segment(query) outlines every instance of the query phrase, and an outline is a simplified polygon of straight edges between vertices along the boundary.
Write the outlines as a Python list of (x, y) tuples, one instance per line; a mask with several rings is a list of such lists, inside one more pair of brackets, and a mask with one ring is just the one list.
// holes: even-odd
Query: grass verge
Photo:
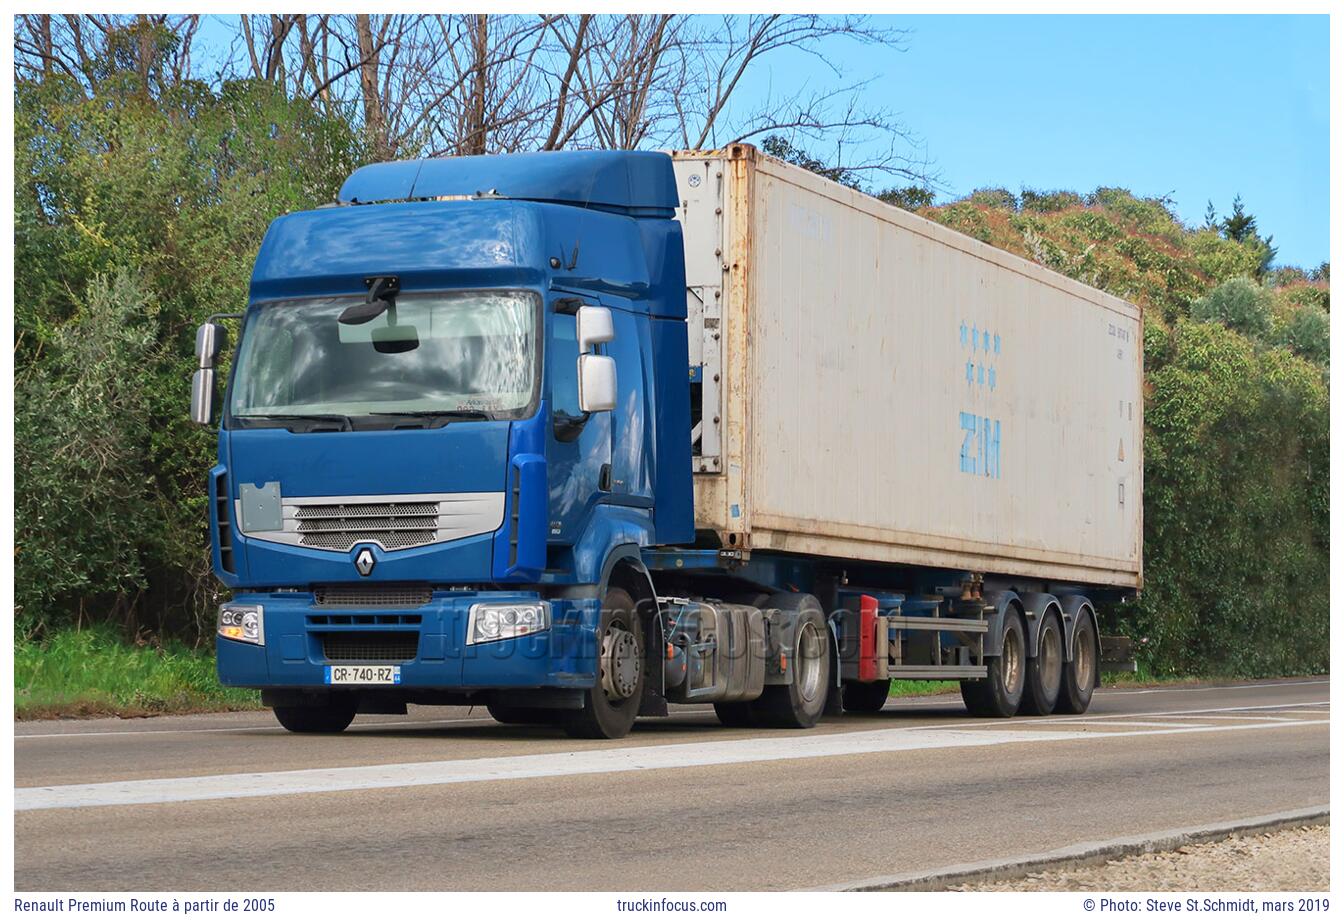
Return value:
[(176, 641), (158, 645), (134, 645), (121, 640), (111, 629), (61, 630), (38, 642), (15, 640), (15, 718), (21, 720), (46, 718), (112, 716), (131, 717), (175, 713), (260, 709), (259, 695), (254, 691), (222, 687), (216, 677), (213, 649), (193, 649)]
[[(217, 682), (213, 649), (194, 649), (175, 641), (160, 645), (129, 644), (108, 628), (60, 631), (39, 642), (15, 640), (15, 718), (21, 720), (115, 716), (128, 718), (167, 714), (261, 709), (258, 692), (224, 687)], [(1206, 676), (1198, 678), (1154, 675), (1141, 668), (1138, 674), (1103, 674), (1104, 686), (1150, 686), (1219, 680)], [(891, 697), (924, 696), (958, 692), (957, 681), (892, 680)]]

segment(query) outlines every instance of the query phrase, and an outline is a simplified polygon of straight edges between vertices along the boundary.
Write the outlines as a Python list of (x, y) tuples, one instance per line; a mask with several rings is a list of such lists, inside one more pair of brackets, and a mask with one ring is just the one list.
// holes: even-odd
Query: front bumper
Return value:
[[(589, 687), (594, 684), (595, 645), (600, 606), (597, 599), (551, 599), (551, 628), (525, 637), (472, 645), (465, 642), (469, 608), (475, 603), (536, 601), (536, 593), (435, 591), (429, 603), (415, 608), (334, 608), (317, 606), (312, 594), (299, 592), (247, 593), (234, 596), (233, 603), (263, 605), (266, 645), (258, 646), (221, 637), (217, 641), (217, 669), (222, 685), (252, 688), (323, 688), (328, 664), (398, 664), (401, 670), (400, 690), (464, 690), (497, 688)], [(378, 656), (366, 659), (347, 657), (363, 643)], [(326, 657), (336, 645), (345, 648), (338, 660)]]

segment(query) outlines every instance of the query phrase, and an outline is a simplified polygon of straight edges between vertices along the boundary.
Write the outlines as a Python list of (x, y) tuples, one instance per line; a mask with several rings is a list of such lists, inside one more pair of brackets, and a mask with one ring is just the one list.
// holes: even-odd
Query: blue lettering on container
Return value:
[(982, 417), (970, 412), (960, 412), (959, 422), (963, 437), (959, 460), (961, 472), (996, 479), (1001, 478), (1001, 420)]

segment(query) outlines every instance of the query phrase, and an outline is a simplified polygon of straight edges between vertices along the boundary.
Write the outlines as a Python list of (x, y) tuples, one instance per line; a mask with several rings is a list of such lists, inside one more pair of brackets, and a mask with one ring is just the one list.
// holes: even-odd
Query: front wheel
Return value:
[(558, 710), (535, 707), (512, 706), (493, 703), (487, 703), (487, 710), (492, 718), (499, 723), (513, 725), (548, 725), (557, 722)]
[(622, 588), (609, 588), (604, 598), (598, 632), (598, 679), (595, 686), (585, 691), (582, 710), (563, 710), (562, 723), (569, 736), (579, 738), (612, 739), (624, 737), (632, 728), (639, 710), (645, 682), (645, 661), (642, 629), (631, 595)]
[(324, 704), (275, 706), (273, 710), (275, 717), (284, 728), (293, 733), (339, 733), (349, 726), (356, 714), (357, 702), (352, 695), (349, 699), (335, 698)]

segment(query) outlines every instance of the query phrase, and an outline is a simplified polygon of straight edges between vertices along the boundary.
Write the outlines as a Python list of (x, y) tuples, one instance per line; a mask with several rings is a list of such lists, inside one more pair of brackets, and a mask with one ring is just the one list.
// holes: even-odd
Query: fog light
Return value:
[(256, 645), (264, 645), (264, 626), (263, 609), (261, 605), (224, 604), (219, 607), (217, 622), (217, 631), (219, 636)]
[(482, 603), (472, 605), (469, 612), (466, 643), (473, 644), (516, 638), (535, 633), (549, 628), (550, 604), (545, 601), (524, 603)]

